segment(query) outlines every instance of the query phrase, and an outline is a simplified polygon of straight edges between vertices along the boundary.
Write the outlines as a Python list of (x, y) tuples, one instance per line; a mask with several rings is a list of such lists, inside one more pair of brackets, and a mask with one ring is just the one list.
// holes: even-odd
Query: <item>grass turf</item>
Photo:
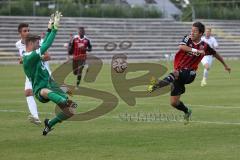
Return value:
[[(182, 97), (183, 102), (192, 108), (193, 112), (192, 122), (188, 125), (184, 126), (180, 118), (182, 113), (170, 107), (168, 94), (149, 98), (137, 98), (137, 104), (133, 107), (129, 106), (119, 98), (119, 96), (115, 91), (111, 82), (109, 65), (104, 65), (95, 83), (81, 83), (82, 86), (93, 88), (108, 92), (118, 97), (119, 101), (118, 105), (113, 111), (93, 120), (81, 122), (77, 121), (58, 124), (52, 132), (46, 137), (41, 136), (42, 132), (43, 126), (36, 126), (28, 122), (27, 118), (28, 112), (23, 90), (25, 78), (22, 69), (19, 65), (0, 66), (1, 83), (0, 102), (0, 159), (14, 160), (19, 159), (47, 159), (70, 160), (75, 159), (92, 160), (143, 160), (147, 159), (156, 160), (174, 160), (178, 159), (193, 160), (224, 160), (229, 159), (234, 160), (238, 160), (240, 156), (240, 124), (239, 87), (240, 71), (239, 61), (228, 61), (233, 70), (230, 75), (226, 73), (221, 65), (216, 60), (209, 75), (208, 86), (201, 88), (200, 84), (202, 73), (202, 67), (198, 70), (198, 75), (194, 82), (186, 87), (186, 92)], [(78, 102), (79, 106), (78, 111), (83, 112), (94, 108), (99, 105), (100, 101), (93, 98), (82, 96), (74, 96), (74, 100)], [(41, 120), (46, 117), (51, 118), (55, 107), (53, 103), (44, 104), (37, 102)], [(159, 114), (171, 117), (172, 114), (179, 117), (176, 122), (166, 117), (158, 118), (148, 118), (149, 114)], [(71, 75), (66, 79), (67, 83), (74, 84), (75, 78)], [(145, 86), (137, 88), (145, 90)], [(52, 65), (53, 70), (58, 65)], [(164, 65), (165, 62), (158, 62)], [(122, 118), (123, 115), (129, 116)]]

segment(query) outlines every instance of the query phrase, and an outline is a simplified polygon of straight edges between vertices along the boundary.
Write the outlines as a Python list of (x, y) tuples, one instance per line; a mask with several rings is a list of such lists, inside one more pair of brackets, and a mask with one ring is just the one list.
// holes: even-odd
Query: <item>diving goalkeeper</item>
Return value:
[(56, 82), (52, 78), (47, 70), (43, 64), (43, 60), (42, 59), (44, 54), (47, 50), (52, 44), (53, 42), (59, 27), (59, 23), (61, 16), (61, 12), (56, 11), (56, 13), (51, 16), (50, 20), (53, 23), (49, 23), (47, 32), (44, 40), (41, 47), (39, 49), (39, 42), (41, 38), (40, 36), (33, 34), (28, 34), (25, 41), (26, 45), (26, 51), (23, 56), (23, 65), (24, 71), (26, 75), (32, 83), (33, 87), (33, 91), (35, 96), (40, 102), (45, 103), (51, 101), (55, 103), (60, 107), (61, 111), (51, 120), (47, 119), (44, 120), (45, 127), (43, 130), (43, 135), (47, 135), (52, 129), (54, 125), (63, 121), (73, 116), (76, 108), (77, 104), (70, 100), (68, 98), (67, 94), (61, 90)]

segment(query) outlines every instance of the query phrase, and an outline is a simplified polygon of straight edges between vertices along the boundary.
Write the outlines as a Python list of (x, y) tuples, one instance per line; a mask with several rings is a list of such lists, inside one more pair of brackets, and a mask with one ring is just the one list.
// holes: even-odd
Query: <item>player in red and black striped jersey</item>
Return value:
[(172, 83), (171, 97), (170, 101), (172, 106), (179, 110), (183, 111), (185, 114), (184, 119), (186, 120), (186, 124), (188, 123), (192, 112), (190, 108), (186, 107), (180, 99), (181, 95), (185, 92), (185, 84), (189, 84), (193, 82), (196, 76), (196, 71), (200, 62), (205, 55), (212, 55), (222, 63), (226, 70), (230, 73), (231, 69), (226, 64), (221, 56), (205, 42), (200, 40), (205, 30), (205, 26), (200, 22), (195, 22), (192, 26), (191, 34), (183, 38), (179, 45), (179, 51), (176, 53), (174, 61), (174, 71), (168, 76), (154, 84), (151, 84), (148, 89), (149, 92), (153, 92), (155, 90), (166, 86)]
[(82, 75), (82, 71), (84, 67), (86, 61), (87, 55), (87, 51), (91, 51), (92, 50), (92, 46), (90, 40), (85, 36), (85, 32), (84, 27), (79, 27), (78, 30), (79, 35), (72, 37), (74, 38), (70, 41), (68, 51), (69, 55), (73, 55), (73, 71), (74, 75), (77, 75), (77, 80), (76, 87), (78, 88), (79, 85), (81, 80)]
[[(179, 46), (180, 44), (180, 49), (176, 54), (174, 62), (174, 69), (176, 70), (187, 69), (185, 68), (190, 69), (196, 71), (201, 60), (204, 56), (205, 55), (215, 55), (216, 53), (216, 51), (209, 46), (206, 42), (202, 41), (200, 41), (197, 43), (192, 40), (191, 35), (186, 35), (180, 43)], [(192, 48), (191, 49), (191, 51), (186, 51), (183, 49), (181, 49), (181, 47), (190, 47), (186, 49)], [(200, 51), (203, 52), (204, 50), (205, 54), (195, 51), (195, 49)], [(192, 49), (193, 47), (193, 51)]]

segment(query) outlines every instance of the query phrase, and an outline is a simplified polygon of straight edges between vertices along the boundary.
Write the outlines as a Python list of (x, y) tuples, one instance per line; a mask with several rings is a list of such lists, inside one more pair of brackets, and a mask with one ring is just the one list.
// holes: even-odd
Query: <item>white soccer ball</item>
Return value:
[(122, 58), (117, 58), (113, 60), (112, 64), (112, 68), (118, 73), (122, 73), (126, 70), (127, 66), (127, 62), (126, 59)]

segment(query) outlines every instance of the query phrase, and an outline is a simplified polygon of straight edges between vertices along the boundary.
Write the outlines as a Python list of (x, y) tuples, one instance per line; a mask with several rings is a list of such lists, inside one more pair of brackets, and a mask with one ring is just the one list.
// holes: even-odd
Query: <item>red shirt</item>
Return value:
[(78, 36), (77, 36), (73, 39), (72, 44), (71, 48), (72, 47), (73, 60), (86, 60), (87, 55), (87, 51), (90, 45), (91, 45), (89, 39), (88, 39), (84, 36), (82, 39)]
[[(174, 63), (174, 68), (175, 70), (188, 69), (193, 70), (197, 70), (198, 66), (198, 65), (201, 61), (204, 56), (204, 55), (193, 55), (192, 52), (186, 52), (180, 49), (176, 54), (175, 56)], [(194, 44), (190, 37), (189, 36), (185, 36), (181, 42), (180, 41), (180, 45), (186, 45), (192, 48), (194, 48), (198, 50), (203, 50), (205, 51), (205, 55), (213, 55), (216, 54), (216, 51), (209, 46), (206, 42), (202, 41), (201, 40), (198, 44)]]

